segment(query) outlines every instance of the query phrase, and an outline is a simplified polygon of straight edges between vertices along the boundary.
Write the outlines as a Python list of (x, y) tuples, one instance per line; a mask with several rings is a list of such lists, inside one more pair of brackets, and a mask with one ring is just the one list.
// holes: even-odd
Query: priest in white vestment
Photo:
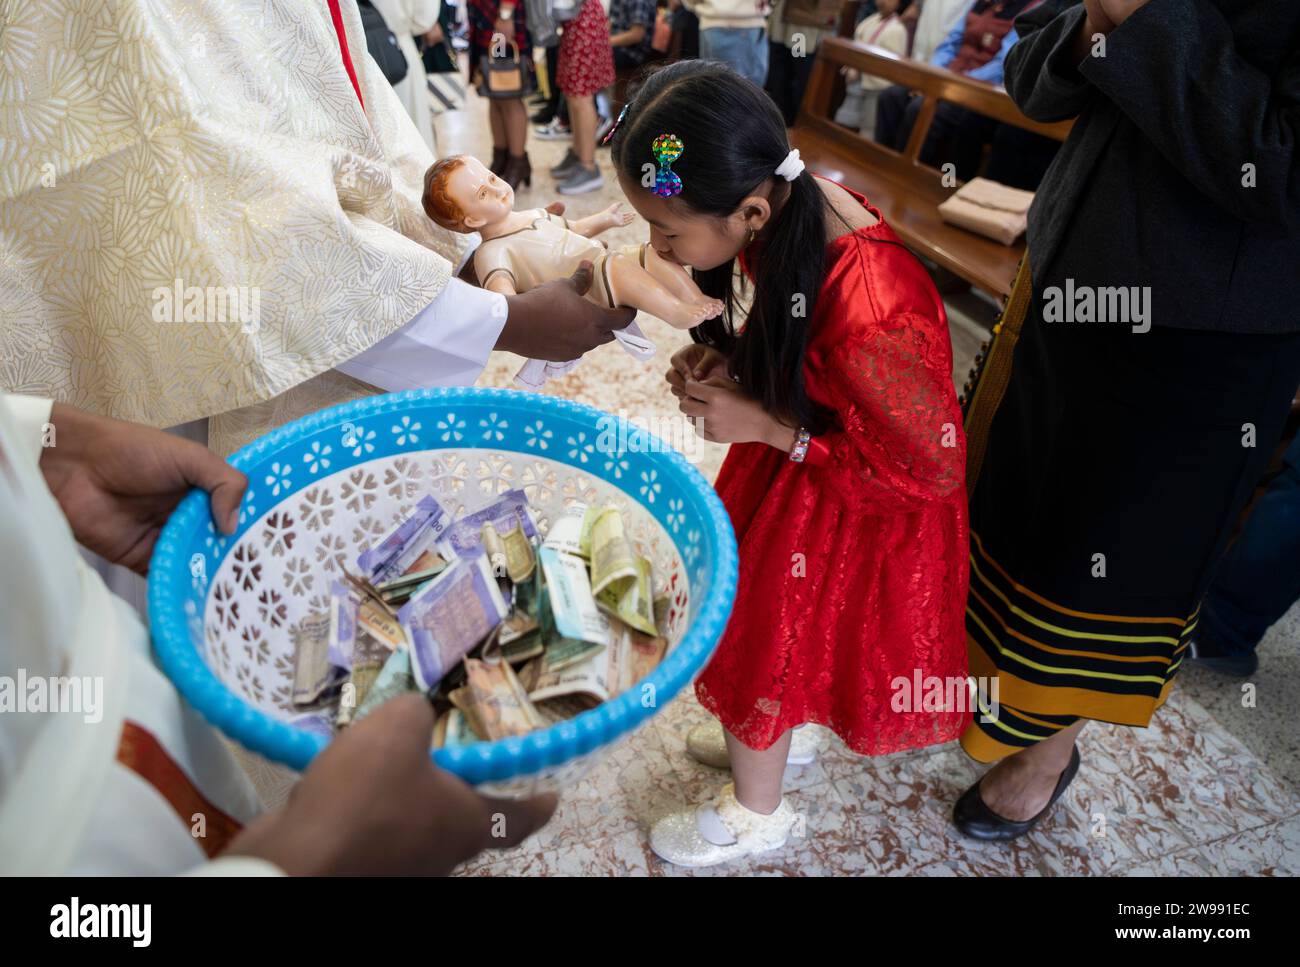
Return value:
[[(632, 321), (632, 310), (602, 310), (565, 282), (506, 299), (457, 278), (479, 238), (438, 228), (421, 210), (422, 176), (435, 159), (367, 50), (359, 13), (353, 0), (20, 0), (0, 13), (0, 390), (51, 398), (108, 416), (170, 428), (225, 455), (282, 424), (325, 407), (379, 392), (474, 383), (494, 348), (555, 361), (575, 359)], [(144, 585), (129, 574), (94, 562), (114, 589), (143, 611)]]
[(298, 415), (382, 390), (473, 384), (493, 347), (557, 361), (576, 358), (632, 321), (632, 310), (602, 310), (561, 282), (507, 300), (455, 278), (478, 239), (438, 228), (421, 210), (422, 176), (435, 159), (367, 50), (359, 13), (352, 0), (18, 0), (0, 17), (0, 187), (0, 389), (49, 397), (100, 413), (164, 428), (211, 417), (207, 443), (222, 455)]

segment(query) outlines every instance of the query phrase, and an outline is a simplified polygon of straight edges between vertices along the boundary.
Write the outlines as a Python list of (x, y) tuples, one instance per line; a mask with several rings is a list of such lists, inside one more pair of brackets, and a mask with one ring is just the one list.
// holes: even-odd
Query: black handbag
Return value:
[(417, 45), (420, 49), (425, 70), (429, 74), (457, 72), (457, 68), (455, 51), (451, 41), (451, 34), (455, 26), (455, 8), (444, 2), (439, 15), (439, 25), (442, 29), (443, 37), (440, 43), (428, 44), (422, 36), (416, 36)]
[(396, 84), (405, 78), (408, 71), (408, 65), (405, 57), (398, 45), (397, 39), (387, 25), (379, 11), (374, 8), (368, 0), (359, 0), (358, 4), (369, 53), (375, 61), (390, 84)]
[(511, 54), (500, 57), (492, 57), (490, 53), (482, 55), (480, 62), (480, 83), (477, 90), (480, 95), (493, 99), (507, 99), (524, 97), (532, 91), (531, 77), (522, 60), (518, 45), (511, 39), (510, 44)]

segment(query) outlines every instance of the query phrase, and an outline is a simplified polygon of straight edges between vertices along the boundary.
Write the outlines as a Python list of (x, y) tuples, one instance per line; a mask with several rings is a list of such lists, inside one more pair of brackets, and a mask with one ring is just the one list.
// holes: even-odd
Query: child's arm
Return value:
[(633, 217), (632, 213), (620, 211), (621, 203), (616, 202), (604, 210), (585, 218), (574, 221), (568, 223), (569, 229), (587, 238), (591, 238), (610, 228), (620, 227), (631, 223)]
[(472, 260), (477, 278), (482, 288), (508, 296), (518, 295), (517, 283), (509, 255), (509, 250), (502, 247), (503, 242), (493, 239), (480, 245), (476, 251)]

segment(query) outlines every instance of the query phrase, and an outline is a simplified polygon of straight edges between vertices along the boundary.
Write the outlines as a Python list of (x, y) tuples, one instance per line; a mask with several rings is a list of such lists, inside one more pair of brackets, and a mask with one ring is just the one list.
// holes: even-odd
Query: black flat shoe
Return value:
[(986, 841), (1008, 841), (1019, 837), (1029, 832), (1042, 820), (1069, 786), (1077, 773), (1080, 763), (1080, 757), (1076, 745), (1072, 750), (1070, 762), (1060, 776), (1050, 799), (1039, 813), (1027, 820), (1014, 821), (1003, 818), (990, 809), (981, 798), (979, 790), (980, 780), (971, 786), (958, 800), (953, 809), (953, 822), (961, 833), (971, 838)]

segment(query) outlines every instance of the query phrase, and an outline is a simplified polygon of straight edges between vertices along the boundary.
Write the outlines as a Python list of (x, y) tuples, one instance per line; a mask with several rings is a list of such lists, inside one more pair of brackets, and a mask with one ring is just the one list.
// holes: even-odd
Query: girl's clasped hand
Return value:
[(672, 358), (672, 366), (666, 375), (671, 391), (679, 400), (679, 411), (692, 418), (697, 432), (703, 439), (717, 443), (762, 442), (781, 447), (784, 436), (793, 436), (791, 429), (774, 418), (727, 373), (727, 359), (715, 349), (699, 344), (693, 344), (678, 351)]

